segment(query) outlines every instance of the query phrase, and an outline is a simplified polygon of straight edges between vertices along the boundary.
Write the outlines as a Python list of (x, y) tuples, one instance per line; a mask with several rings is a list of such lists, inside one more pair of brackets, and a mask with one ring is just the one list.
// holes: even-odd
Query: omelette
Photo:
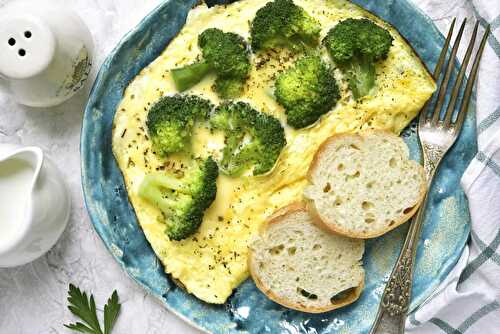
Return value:
[[(190, 11), (185, 26), (159, 57), (143, 70), (128, 86), (114, 118), (112, 143), (114, 155), (123, 174), (130, 201), (146, 237), (168, 274), (198, 298), (209, 303), (224, 303), (238, 285), (248, 277), (247, 256), (248, 246), (264, 221), (277, 209), (301, 199), (306, 182), (305, 176), (313, 156), (320, 144), (334, 133), (359, 131), (367, 129), (383, 129), (399, 134), (416, 115), (435, 90), (435, 82), (418, 57), (394, 28), (363, 9), (345, 0), (294, 0), (295, 4), (302, 7), (322, 24), (321, 39), (338, 22), (347, 18), (369, 18), (388, 30), (394, 39), (387, 58), (376, 65), (377, 78), (376, 87), (372, 94), (357, 101), (354, 100), (340, 71), (336, 69), (334, 73), (341, 90), (341, 97), (336, 106), (313, 125), (302, 129), (287, 127), (284, 109), (276, 101), (273, 95), (276, 72), (290, 66), (297, 57), (285, 49), (251, 55), (252, 69), (243, 95), (237, 99), (248, 103), (258, 110), (270, 114), (279, 119), (284, 126), (287, 144), (272, 171), (265, 175), (232, 177), (221, 174), (218, 178), (216, 199), (205, 213), (202, 224), (195, 234), (181, 241), (170, 240), (165, 233), (165, 225), (159, 209), (138, 196), (138, 187), (146, 174), (167, 169), (183, 162), (183, 156), (173, 154), (164, 160), (154, 154), (147, 133), (146, 120), (148, 110), (160, 97), (177, 93), (170, 74), (172, 69), (194, 62), (200, 53), (197, 43), (198, 35), (207, 28), (218, 27), (227, 32), (234, 32), (249, 40), (249, 25), (258, 10), (270, 0), (242, 0), (229, 5), (211, 7), (201, 4)], [(210, 155), (218, 158), (224, 143), (223, 136), (214, 135), (203, 124), (194, 128), (191, 151), (197, 156), (206, 157)], [(221, 102), (212, 89), (215, 76), (209, 75), (185, 93), (202, 96), (217, 105)]]

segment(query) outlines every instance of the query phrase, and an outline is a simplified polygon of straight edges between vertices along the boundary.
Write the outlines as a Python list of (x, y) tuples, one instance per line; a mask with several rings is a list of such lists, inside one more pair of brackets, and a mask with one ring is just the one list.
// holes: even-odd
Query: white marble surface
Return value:
[[(118, 290), (122, 304), (122, 311), (113, 333), (198, 333), (166, 310), (159, 302), (147, 294), (130, 279), (125, 274), (107, 251), (91, 225), (84, 207), (80, 182), (79, 139), (83, 108), (89, 91), (89, 83), (86, 88), (78, 93), (73, 99), (58, 107), (45, 110), (27, 108), (17, 105), (0, 91), (0, 143), (5, 142), (41, 146), (57, 164), (63, 172), (71, 190), (72, 204), (72, 215), (68, 226), (61, 239), (51, 251), (33, 263), (20, 267), (0, 270), (0, 334), (69, 333), (62, 325), (74, 319), (66, 308), (67, 286), (71, 282), (93, 293), (100, 309), (114, 289)], [(141, 18), (161, 1), (155, 0), (74, 0), (70, 2), (62, 0), (52, 0), (53, 3), (60, 2), (75, 9), (87, 23), (94, 37), (96, 56), (90, 82), (92, 82), (99, 65), (125, 32), (138, 23)], [(470, 12), (466, 1), (422, 0), (418, 2), (423, 9), (434, 8), (431, 14), (441, 28), (446, 27), (452, 15)], [(0, 0), (0, 11), (2, 5), (11, 0)]]

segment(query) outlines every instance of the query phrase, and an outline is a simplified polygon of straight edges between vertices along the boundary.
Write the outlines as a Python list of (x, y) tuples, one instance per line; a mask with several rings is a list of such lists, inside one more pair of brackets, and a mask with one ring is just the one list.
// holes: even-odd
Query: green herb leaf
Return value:
[(70, 283), (68, 293), (68, 310), (83, 321), (70, 324), (65, 324), (64, 326), (74, 331), (86, 334), (110, 334), (121, 307), (116, 290), (113, 293), (104, 307), (104, 319), (105, 331), (103, 333), (97, 316), (96, 307), (93, 295), (87, 298), (87, 294)]
[(77, 323), (69, 324), (64, 324), (64, 326), (72, 330), (82, 333), (94, 334), (95, 332), (94, 330), (88, 327), (82, 323), (80, 322), (75, 322)]
[(104, 307), (104, 334), (110, 334), (119, 312), (121, 308), (121, 304), (119, 303), (117, 291), (115, 290), (112, 294), (112, 296), (108, 299), (107, 303)]

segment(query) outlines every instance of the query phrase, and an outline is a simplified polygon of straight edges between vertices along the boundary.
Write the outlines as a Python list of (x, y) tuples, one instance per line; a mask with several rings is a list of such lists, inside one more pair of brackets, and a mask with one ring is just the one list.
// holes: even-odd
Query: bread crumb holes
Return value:
[(269, 250), (269, 253), (272, 255), (278, 255), (284, 250), (284, 246), (282, 243), (281, 245), (274, 247)]
[(372, 202), (364, 201), (362, 203), (362, 209), (365, 210), (369, 210), (373, 208), (374, 206), (374, 204)]

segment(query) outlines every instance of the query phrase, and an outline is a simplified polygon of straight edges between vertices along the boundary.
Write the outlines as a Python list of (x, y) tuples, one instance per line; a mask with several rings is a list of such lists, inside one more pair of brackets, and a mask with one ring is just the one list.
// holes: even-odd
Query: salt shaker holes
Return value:
[(11, 37), (11, 38), (8, 39), (8, 43), (10, 46), (14, 46), (16, 44), (16, 40), (15, 39)]
[[(32, 36), (32, 34), (30, 30), (26, 30), (24, 33), (24, 37), (28, 39), (30, 39)], [(18, 50), (18, 52), (19, 56), (24, 57), (26, 54), (26, 50), (22, 48)]]

